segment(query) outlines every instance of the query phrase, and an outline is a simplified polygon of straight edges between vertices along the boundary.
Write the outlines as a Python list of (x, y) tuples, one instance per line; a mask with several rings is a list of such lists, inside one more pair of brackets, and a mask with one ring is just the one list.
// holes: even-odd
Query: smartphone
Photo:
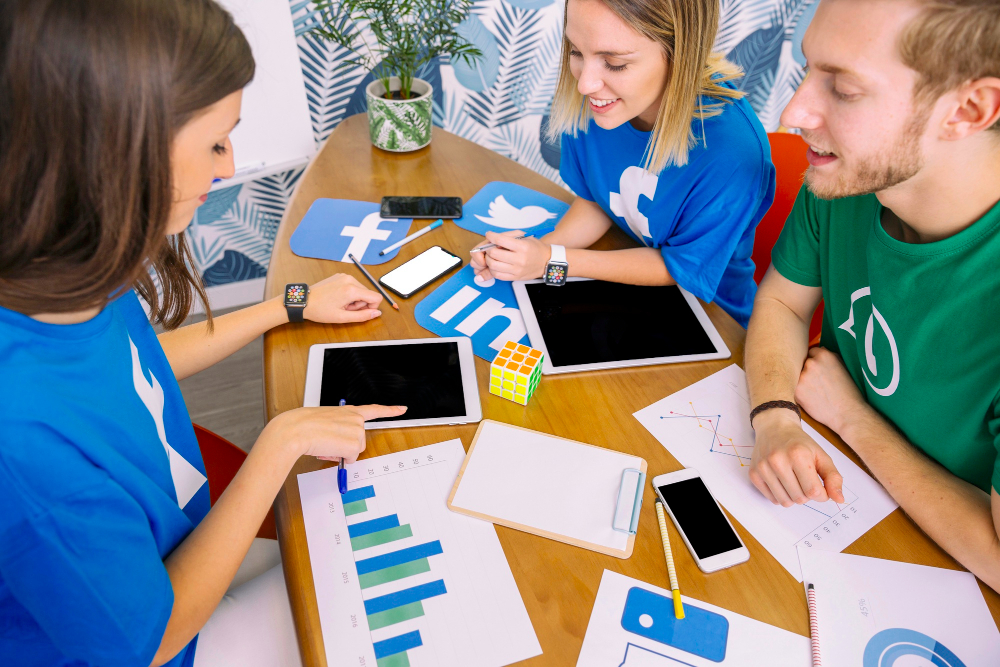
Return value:
[(689, 468), (679, 471), (657, 476), (652, 481), (654, 489), (700, 569), (706, 573), (712, 572), (745, 562), (749, 559), (749, 552), (696, 469)]
[(379, 281), (382, 285), (403, 298), (408, 298), (413, 294), (456, 267), (462, 265), (462, 259), (439, 246), (434, 246), (382, 276)]
[(388, 196), (382, 198), (380, 214), (382, 218), (404, 218), (423, 219), (456, 218), (462, 217), (462, 209), (463, 203), (461, 197), (412, 197)]

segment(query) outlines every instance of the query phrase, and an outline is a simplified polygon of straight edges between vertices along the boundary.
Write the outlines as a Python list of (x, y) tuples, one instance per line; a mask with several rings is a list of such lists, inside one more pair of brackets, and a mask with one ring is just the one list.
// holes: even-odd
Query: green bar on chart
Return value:
[(421, 601), (417, 601), (403, 606), (376, 613), (368, 616), (368, 621), (370, 630), (374, 630), (423, 616), (424, 612)]
[(409, 523), (380, 531), (351, 538), (352, 549), (356, 551), (367, 548), (406, 538), (412, 537), (412, 532)]
[(403, 578), (431, 571), (427, 557), (409, 563), (404, 563), (358, 576), (362, 590), (381, 584), (398, 580)]
[(360, 500), (345, 504), (343, 505), (345, 516), (351, 516), (368, 510), (365, 498)]
[(410, 664), (406, 651), (387, 656), (376, 660), (377, 667), (410, 667)]

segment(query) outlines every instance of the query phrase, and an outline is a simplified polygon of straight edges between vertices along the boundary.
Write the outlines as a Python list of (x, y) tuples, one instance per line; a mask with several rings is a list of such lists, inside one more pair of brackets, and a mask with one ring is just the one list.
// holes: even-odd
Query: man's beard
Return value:
[(929, 108), (914, 113), (896, 140), (888, 150), (880, 150), (873, 155), (859, 160), (857, 166), (851, 174), (841, 174), (833, 184), (827, 184), (818, 182), (813, 166), (809, 168), (805, 175), (805, 182), (811, 192), (820, 199), (833, 199), (871, 194), (885, 190), (904, 182), (916, 175), (924, 167), (924, 159), (920, 149), (919, 140), (924, 131), (930, 112)]

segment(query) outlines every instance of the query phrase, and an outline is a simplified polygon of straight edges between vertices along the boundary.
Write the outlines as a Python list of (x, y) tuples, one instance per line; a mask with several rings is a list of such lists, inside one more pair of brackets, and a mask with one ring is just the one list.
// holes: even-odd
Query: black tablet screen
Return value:
[(536, 318), (552, 365), (557, 367), (596, 363), (713, 353), (717, 350), (678, 288), (674, 286), (636, 286), (598, 281), (571, 281), (559, 287), (536, 284), (525, 285)]
[(342, 398), (349, 405), (379, 404), (386, 405), (404, 405), (409, 408), (403, 416), (371, 421), (391, 421), (465, 416), (466, 411), (459, 352), (456, 341), (414, 345), (392, 345), (325, 349), (320, 398), (320, 406), (337, 406)]

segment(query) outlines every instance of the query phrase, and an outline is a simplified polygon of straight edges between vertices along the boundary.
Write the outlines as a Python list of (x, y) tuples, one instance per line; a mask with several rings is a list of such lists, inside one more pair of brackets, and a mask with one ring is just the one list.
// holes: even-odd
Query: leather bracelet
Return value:
[(776, 408), (782, 408), (794, 411), (801, 421), (801, 408), (795, 403), (791, 401), (779, 400), (775, 400), (762, 403), (753, 409), (750, 414), (750, 424), (753, 429), (753, 420), (759, 413)]

